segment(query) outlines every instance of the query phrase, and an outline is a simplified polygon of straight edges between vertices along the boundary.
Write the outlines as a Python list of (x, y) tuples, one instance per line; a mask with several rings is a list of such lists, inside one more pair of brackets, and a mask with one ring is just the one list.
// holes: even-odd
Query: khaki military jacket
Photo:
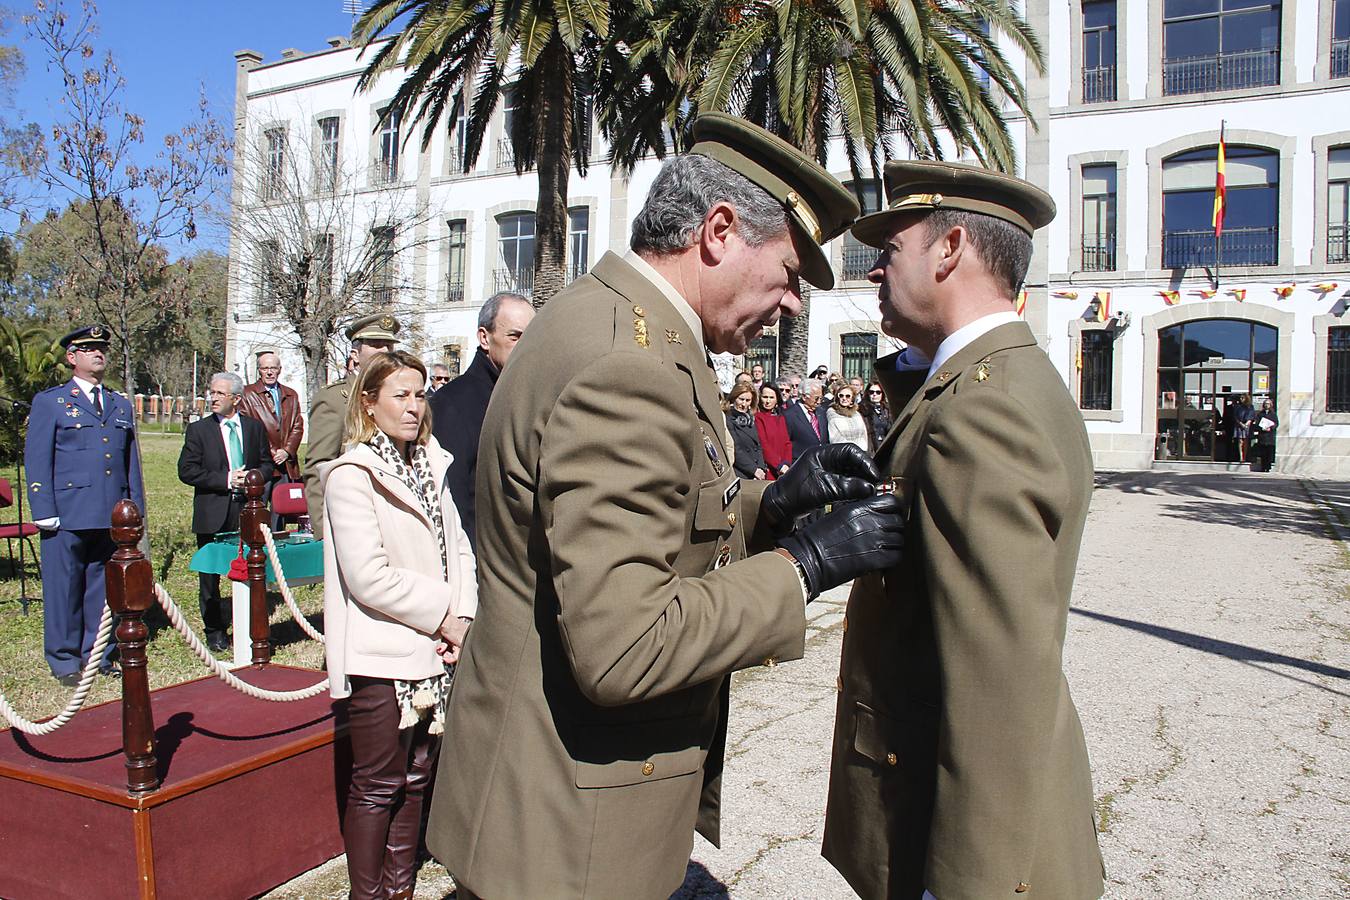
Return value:
[(322, 536), (324, 519), (323, 486), (318, 471), (318, 465), (338, 458), (342, 453), (342, 439), (348, 400), (355, 378), (350, 374), (341, 380), (331, 383), (318, 391), (310, 408), (305, 468), (303, 476), (307, 508), (314, 534)]
[(764, 482), (741, 482), (730, 465), (716, 380), (686, 321), (658, 289), (618, 256), (608, 253), (593, 270), (548, 302), (522, 338), (496, 386), (484, 422), (477, 470), (479, 605), (452, 692), (427, 838), (429, 848), (467, 889), (486, 898), (666, 898), (682, 883), (696, 828), (715, 844), (719, 838), (718, 805), (731, 671), (803, 656), (804, 596), (793, 566), (778, 553), (750, 551), (770, 544), (756, 522)]
[(1018, 896), (1071, 900), (1101, 896), (1104, 876), (1094, 828), (1092, 783), (1082, 729), (1062, 670), (1062, 653), (1076, 561), (1092, 488), (1092, 462), (1082, 418), (1060, 377), (1023, 322), (999, 326), (954, 355), (920, 388), (895, 371), (893, 356), (878, 362), (878, 378), (903, 410), (876, 455), (883, 472), (906, 479), (910, 510), (904, 562), (895, 569), (856, 580), (847, 608), (823, 852), (862, 897), (918, 899), (926, 889), (940, 900), (979, 900)]

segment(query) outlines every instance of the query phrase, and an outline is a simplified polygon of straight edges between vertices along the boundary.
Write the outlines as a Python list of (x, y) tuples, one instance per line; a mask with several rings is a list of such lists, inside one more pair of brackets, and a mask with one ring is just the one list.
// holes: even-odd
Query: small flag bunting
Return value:
[(1233, 289), (1226, 292), (1230, 295), (1234, 297), (1236, 301), (1241, 302), (1245, 301), (1247, 290), (1245, 289)]
[(1077, 291), (1063, 290), (1053, 291), (1053, 296), (1060, 298), (1072, 300), (1077, 299), (1079, 295)]
[(1110, 309), (1111, 291), (1097, 291), (1094, 296), (1094, 301), (1096, 305), (1097, 319), (1098, 322), (1106, 322), (1110, 316)]
[(1157, 292), (1168, 306), (1176, 305), (1179, 301), (1180, 295), (1178, 291), (1174, 290), (1161, 290)]
[(1028, 295), (1026, 290), (1021, 290), (1016, 297), (1015, 308), (1016, 314), (1020, 317), (1024, 317)]
[(1207, 300), (1212, 298), (1216, 295), (1217, 291), (1213, 289), (1200, 289), (1191, 292), (1196, 295)]
[(1335, 290), (1338, 286), (1338, 282), (1322, 282), (1312, 286), (1312, 290), (1324, 294)]
[(1292, 293), (1295, 287), (1294, 283), (1289, 283), (1289, 284), (1277, 286), (1273, 289), (1275, 294), (1281, 299), (1287, 299)]

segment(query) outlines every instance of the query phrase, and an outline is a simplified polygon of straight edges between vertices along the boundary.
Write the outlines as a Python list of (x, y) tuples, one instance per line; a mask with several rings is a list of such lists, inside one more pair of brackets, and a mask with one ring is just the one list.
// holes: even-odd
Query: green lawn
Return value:
[[(155, 576), (183, 610), (194, 631), (204, 639), (197, 603), (197, 576), (187, 568), (197, 543), (191, 529), (192, 489), (177, 480), (176, 465), (183, 438), (180, 434), (142, 433), (142, 449), (148, 510), (148, 529)], [(33, 720), (57, 714), (72, 692), (52, 680), (43, 656), (41, 603), (31, 604), (27, 618), (21, 612), (16, 544), (16, 568), (11, 572), (7, 557), (0, 560), (0, 689), (21, 714)], [(156, 688), (209, 674), (204, 665), (195, 657), (160, 609), (147, 616), (151, 634), (148, 650), (151, 687)], [(275, 662), (322, 668), (322, 646), (306, 637), (292, 619), (279, 594), (270, 594)], [(322, 631), (322, 586), (314, 585), (294, 588), (297, 602)], [(100, 676), (86, 703), (90, 705), (121, 697), (118, 681)], [(40, 570), (35, 560), (27, 565), (29, 596), (41, 595)], [(13, 523), (18, 515), (13, 507), (0, 519)], [(13, 480), (13, 470), (0, 474)]]

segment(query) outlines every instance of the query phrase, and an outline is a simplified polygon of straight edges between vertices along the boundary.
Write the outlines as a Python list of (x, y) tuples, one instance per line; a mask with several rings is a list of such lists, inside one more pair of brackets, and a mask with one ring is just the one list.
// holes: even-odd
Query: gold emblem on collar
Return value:
[(650, 338), (649, 338), (645, 320), (639, 317), (634, 319), (635, 342), (640, 346), (646, 348), (650, 348)]
[(940, 384), (944, 384), (953, 377), (951, 372), (947, 371), (942, 371), (937, 374), (936, 379)]
[(981, 361), (976, 367), (973, 379), (977, 382), (981, 382), (987, 380), (990, 376), (990, 367), (987, 362)]
[(682, 341), (678, 331), (667, 329), (665, 331), (666, 339), (668, 343), (677, 344), (682, 344)]
[(645, 317), (645, 310), (640, 306), (635, 305), (633, 308), (633, 313), (639, 318)]

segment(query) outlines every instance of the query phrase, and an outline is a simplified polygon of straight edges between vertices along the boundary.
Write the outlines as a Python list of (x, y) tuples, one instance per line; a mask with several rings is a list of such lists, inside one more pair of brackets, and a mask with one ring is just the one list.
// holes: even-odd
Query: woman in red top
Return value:
[(793, 451), (781, 405), (781, 394), (775, 386), (765, 383), (759, 391), (759, 400), (755, 415), (756, 426), (767, 467), (767, 477), (771, 480), (787, 471), (793, 458)]

